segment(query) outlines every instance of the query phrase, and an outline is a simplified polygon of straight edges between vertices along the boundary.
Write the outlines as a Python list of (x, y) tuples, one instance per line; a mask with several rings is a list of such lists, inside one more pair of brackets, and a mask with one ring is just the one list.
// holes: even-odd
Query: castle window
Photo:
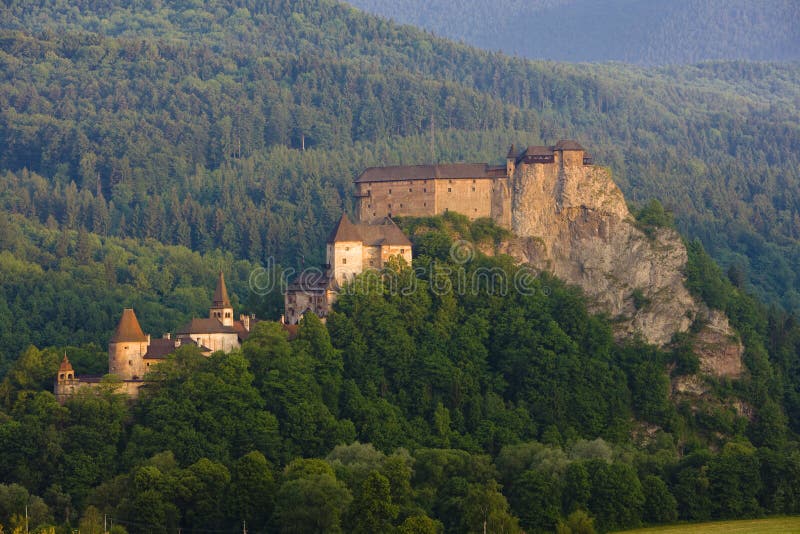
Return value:
[(427, 188), (423, 188), (423, 192), (427, 192)]
[(372, 266), (374, 265), (374, 260), (370, 259), (369, 261), (369, 265)]
[(404, 254), (405, 253), (405, 249), (403, 248), (400, 249), (400, 254)]
[(392, 205), (390, 202), (388, 205), (388, 209), (389, 207), (391, 210)]
[(412, 192), (412, 188), (409, 188), (409, 192)]
[(345, 247), (345, 251), (349, 251), (350, 249), (350, 247)]
[(342, 260), (342, 264), (346, 264), (346, 258), (343, 258)]
[(453, 182), (453, 180), (448, 180), (448, 183), (452, 184)]
[(448, 193), (452, 192), (452, 188), (448, 188)]
[(132, 360), (129, 360), (129, 365), (132, 366)]
[(472, 189), (473, 193), (474, 192), (476, 191), (476, 187), (473, 186)]
[(65, 376), (62, 372), (59, 376), (60, 381), (65, 379)]
[(388, 189), (388, 193), (391, 194), (392, 193), (392, 189), (390, 189), (392, 188)]
[(427, 204), (425, 201), (423, 204), (423, 207), (426, 207), (427, 205)]
[(401, 202), (400, 207), (401, 208), (403, 208), (403, 204)]
[(226, 312), (225, 315), (226, 318), (230, 318), (231, 317), (231, 313), (230, 312)]
[(371, 208), (371, 204), (368, 204), (368, 208)]
[(443, 211), (448, 212), (449, 210), (449, 208), (445, 208), (445, 210)]
[(376, 212), (373, 212), (373, 216), (376, 216)]
[(409, 179), (408, 184), (411, 185), (412, 183), (411, 179), (410, 181)]
[(474, 211), (477, 212), (478, 210), (479, 209), (475, 208)]

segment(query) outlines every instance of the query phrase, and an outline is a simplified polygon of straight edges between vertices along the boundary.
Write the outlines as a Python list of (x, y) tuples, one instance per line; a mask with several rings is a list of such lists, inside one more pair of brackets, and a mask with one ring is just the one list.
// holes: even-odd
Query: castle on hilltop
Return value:
[[(295, 325), (309, 312), (325, 320), (342, 287), (367, 269), (382, 270), (393, 257), (412, 264), (412, 243), (391, 218), (400, 216), (423, 217), (457, 211), (471, 219), (488, 218), (520, 235), (542, 235), (535, 232), (553, 222), (531, 208), (546, 206), (554, 213), (588, 212), (594, 192), (591, 187), (594, 174), (602, 173), (585, 149), (575, 141), (563, 140), (551, 146), (530, 146), (521, 152), (510, 147), (504, 166), (470, 163), (375, 167), (366, 169), (355, 179), (358, 221), (352, 222), (344, 213), (326, 241), (326, 262), (321, 268), (305, 270), (289, 284), (284, 294), (284, 314), (280, 321), (291, 334), (296, 331)], [(237, 321), (220, 271), (208, 317), (190, 321), (175, 332), (154, 340), (142, 331), (133, 309), (125, 309), (108, 345), (109, 373), (120, 379), (120, 389), (134, 397), (145, 383), (145, 377), (150, 366), (160, 362), (182, 345), (193, 344), (206, 356), (218, 351), (229, 352), (240, 347), (256, 321), (254, 316), (241, 315)], [(54, 391), (59, 402), (63, 402), (79, 388), (98, 386), (102, 378), (98, 376), (76, 376), (65, 353), (56, 378)], [(539, 225), (532, 231), (533, 222)]]
[(342, 285), (367, 269), (382, 269), (392, 257), (402, 258), (407, 264), (411, 265), (411, 242), (389, 216), (369, 223), (352, 223), (344, 213), (326, 240), (326, 262), (321, 269), (305, 270), (288, 286), (284, 296), (285, 313), (284, 322), (290, 325), (297, 324), (305, 313), (312, 312), (320, 318), (325, 319)]
[(519, 152), (512, 146), (508, 152), (505, 165), (490, 165), (483, 163), (467, 163), (377, 167), (366, 168), (355, 180), (358, 222), (353, 223), (344, 214), (327, 240), (326, 261), (322, 268), (304, 271), (288, 287), (284, 295), (284, 323), (296, 325), (305, 313), (312, 312), (324, 320), (343, 284), (367, 269), (382, 269), (391, 256), (398, 256), (411, 263), (411, 243), (391, 218), (402, 216), (423, 217), (457, 211), (471, 219), (490, 218), (503, 227), (517, 231), (517, 219), (524, 219), (526, 205), (536, 201), (535, 189), (556, 183), (554, 191), (548, 191), (557, 209), (571, 188), (564, 185), (583, 179), (580, 171), (593, 165), (592, 157), (578, 142), (570, 140), (562, 140), (551, 146), (530, 146)]
[[(120, 378), (119, 390), (133, 397), (137, 396), (139, 390), (145, 383), (145, 376), (150, 366), (162, 361), (179, 347), (185, 345), (196, 345), (206, 357), (217, 351), (229, 352), (239, 347), (249, 335), (251, 327), (257, 320), (254, 316), (240, 315), (239, 320), (234, 320), (234, 311), (228, 295), (223, 273), (219, 272), (218, 278), (208, 318), (193, 319), (176, 331), (175, 335), (167, 333), (161, 338), (152, 339), (143, 332), (133, 309), (125, 308), (108, 345), (109, 374)], [(101, 381), (101, 376), (76, 376), (65, 352), (55, 382), (54, 392), (58, 402), (63, 402), (80, 388), (97, 386)]]
[(511, 147), (507, 155), (505, 165), (490, 165), (483, 163), (468, 163), (375, 167), (367, 168), (355, 179), (357, 204), (356, 211), (361, 222), (368, 222), (388, 217), (407, 216), (420, 217), (438, 215), (451, 211), (458, 212), (472, 219), (490, 218), (503, 227), (512, 228), (512, 212), (525, 182), (535, 180), (537, 174), (559, 174), (570, 168), (592, 165), (592, 157), (578, 142), (570, 140), (562, 140), (551, 146), (530, 146), (520, 152)]

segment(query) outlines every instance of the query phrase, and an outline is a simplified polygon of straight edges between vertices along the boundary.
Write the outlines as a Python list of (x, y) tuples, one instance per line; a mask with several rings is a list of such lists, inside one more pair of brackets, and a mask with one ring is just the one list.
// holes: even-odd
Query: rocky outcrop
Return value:
[(703, 372), (718, 376), (739, 377), (742, 371), (742, 347), (724, 315), (710, 310), (690, 294), (685, 286), (683, 273), (688, 254), (677, 232), (663, 227), (647, 235), (637, 227), (621, 192), (611, 178), (610, 171), (601, 167), (585, 165), (560, 166), (531, 165), (515, 174), (512, 184), (512, 229), (518, 238), (505, 244), (502, 251), (540, 270), (546, 270), (567, 281), (581, 286), (595, 309), (606, 313), (616, 320), (618, 336), (627, 336), (638, 333), (648, 342), (660, 345), (668, 344), (675, 333), (687, 331), (696, 319), (707, 324), (696, 337), (696, 348)]

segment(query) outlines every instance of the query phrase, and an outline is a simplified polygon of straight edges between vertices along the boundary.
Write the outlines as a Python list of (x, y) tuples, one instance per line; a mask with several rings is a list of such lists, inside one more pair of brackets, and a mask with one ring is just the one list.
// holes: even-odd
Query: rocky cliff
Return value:
[(738, 377), (742, 371), (742, 346), (723, 314), (710, 310), (690, 294), (684, 284), (684, 268), (687, 261), (687, 253), (680, 237), (673, 229), (660, 228), (647, 235), (637, 227), (621, 192), (611, 178), (610, 171), (598, 166), (579, 165), (563, 167), (532, 165), (517, 171), (510, 185), (512, 202), (512, 229), (518, 238), (504, 246), (502, 251), (541, 270), (546, 270), (567, 281), (582, 286), (596, 311), (602, 311), (617, 319), (617, 335), (624, 336), (638, 333), (649, 342), (660, 345), (668, 344), (676, 332), (686, 332), (696, 319), (705, 325), (696, 337), (695, 351), (701, 359), (701, 371), (718, 376)]

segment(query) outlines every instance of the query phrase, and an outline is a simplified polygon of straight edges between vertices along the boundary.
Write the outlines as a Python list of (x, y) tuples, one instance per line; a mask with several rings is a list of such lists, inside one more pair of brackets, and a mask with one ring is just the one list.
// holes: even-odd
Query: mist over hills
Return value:
[(441, 36), (458, 40), (483, 48), (534, 59), (577, 62), (618, 61), (642, 64), (683, 64), (709, 60), (787, 61), (800, 59), (800, 5), (790, 0), (678, 0), (665, 2), (653, 0), (501, 0), (494, 2), (479, 0), (426, 2), (418, 0), (349, 0), (350, 4), (401, 23), (418, 26)]

